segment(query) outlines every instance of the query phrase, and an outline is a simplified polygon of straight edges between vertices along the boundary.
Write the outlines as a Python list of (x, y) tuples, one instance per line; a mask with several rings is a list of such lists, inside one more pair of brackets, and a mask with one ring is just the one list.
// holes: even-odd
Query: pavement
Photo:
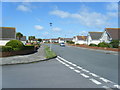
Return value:
[(38, 50), (38, 51), (32, 54), (26, 55), (20, 55), (16, 56), (6, 57), (0, 58), (1, 59), (0, 62), (1, 60), (0, 65), (5, 65), (18, 64), (22, 64), (34, 62), (41, 61), (46, 59), (44, 48), (44, 46), (41, 46)]
[(84, 49), (72, 47), (65, 46), (67, 47), (61, 47), (58, 45), (52, 45), (52, 49), (58, 56), (57, 58), (42, 62), (28, 64), (12, 65), (3, 66), (2, 69), (2, 87), (5, 88), (102, 88), (110, 90), (114, 90), (112, 89), (108, 89), (111, 88), (120, 88), (117, 84), (118, 82), (118, 56), (113, 54), (107, 54), (104, 52), (99, 52), (94, 50)]

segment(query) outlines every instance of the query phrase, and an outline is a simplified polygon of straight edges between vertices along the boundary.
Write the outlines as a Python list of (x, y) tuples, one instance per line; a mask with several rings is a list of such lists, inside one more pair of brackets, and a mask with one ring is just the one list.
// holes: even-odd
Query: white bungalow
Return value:
[(76, 43), (74, 44), (86, 44), (87, 43), (86, 40), (87, 36), (74, 36), (72, 41)]

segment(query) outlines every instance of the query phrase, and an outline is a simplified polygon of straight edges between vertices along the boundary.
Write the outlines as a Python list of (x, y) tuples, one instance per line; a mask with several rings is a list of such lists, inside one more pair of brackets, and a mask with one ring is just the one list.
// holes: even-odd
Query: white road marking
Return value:
[(92, 78), (93, 79), (88, 79), (90, 80), (96, 84), (98, 85), (102, 84), (102, 83)]
[(64, 65), (68, 67), (70, 65), (66, 64)]
[(89, 76), (82, 73), (81, 75), (86, 78), (89, 78)]
[(81, 70), (85, 72), (89, 72), (91, 71), (85, 70), (87, 69), (83, 69)]
[(120, 89), (120, 86), (118, 85), (115, 85), (113, 86), (117, 88)]
[(82, 67), (78, 66), (77, 67), (77, 68), (82, 69)]
[(106, 86), (101, 86), (107, 90), (114, 90)]
[[(59, 56), (57, 57), (59, 58), (56, 58), (59, 62), (63, 64), (72, 70), (73, 70), (77, 73), (80, 73), (80, 71), (75, 69), (74, 66), (75, 67), (79, 69), (80, 69), (85, 72), (86, 72), (94, 77), (96, 77), (96, 78), (105, 82), (107, 86), (102, 85), (104, 86), (101, 87), (108, 89), (106, 90), (112, 90), (107, 84), (107, 83), (111, 83), (111, 85), (112, 83), (111, 88), (113, 84), (113, 87), (118, 88), (120, 89), (120, 86), (113, 82), (104, 78), (99, 76), (95, 74), (90, 72), (90, 71), (87, 70), (82, 68), (83, 67), (78, 66), (75, 64), (73, 64), (73, 63), (66, 60)], [(83, 73), (79, 74), (86, 78), (88, 78), (90, 79), (89, 80), (98, 85), (102, 84), (102, 83), (93, 78), (90, 78), (90, 76), (87, 75)], [(72, 66), (70, 66), (71, 64)], [(74, 67), (72, 67), (73, 65)], [(70, 65), (69, 66), (69, 64), (70, 64)]]
[(95, 77), (99, 77), (99, 76), (93, 73), (88, 73)]
[(71, 69), (75, 69), (73, 67), (69, 67)]
[(72, 64), (74, 66), (78, 66), (76, 64)]
[(75, 72), (80, 73), (80, 71), (78, 70), (74, 70)]
[(99, 79), (101, 79), (103, 81), (107, 83), (110, 82), (110, 81), (104, 78), (100, 77)]

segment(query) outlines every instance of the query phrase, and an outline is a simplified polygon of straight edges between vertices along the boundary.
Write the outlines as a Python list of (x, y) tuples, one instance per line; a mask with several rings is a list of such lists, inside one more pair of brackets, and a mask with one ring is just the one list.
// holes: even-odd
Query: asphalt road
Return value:
[(65, 59), (74, 63), (92, 72), (96, 74), (112, 81), (116, 83), (118, 83), (118, 55), (111, 54), (107, 54), (104, 52), (92, 50), (86, 49), (82, 49), (78, 47), (70, 47), (72, 46), (61, 47), (58, 45), (51, 45), (54, 47), (52, 47), (54, 51), (55, 52), (56, 52), (58, 56), (60, 56)]
[[(110, 83), (104, 83), (106, 82), (108, 82), (104, 80), (107, 79), (113, 82), (117, 83), (118, 78), (118, 60), (117, 55), (107, 54), (106, 54), (103, 52), (94, 51), (86, 49), (84, 49), (73, 47), (61, 47), (58, 45), (52, 45), (52, 49), (56, 52), (58, 56), (61, 56), (54, 59), (50, 59), (52, 60), (37, 63), (25, 64), (17, 65), (13, 65), (3, 66), (2, 69), (2, 84), (3, 88), (100, 88), (108, 86), (109, 88), (110, 84), (112, 86), (116, 84)], [(80, 67), (84, 68), (84, 70), (88, 70), (90, 72), (84, 72), (77, 68)], [(96, 78), (95, 74), (100, 76), (105, 79), (103, 79), (105, 82), (102, 81), (97, 77)], [(90, 73), (91, 71), (93, 75), (91, 76), (90, 77)]]

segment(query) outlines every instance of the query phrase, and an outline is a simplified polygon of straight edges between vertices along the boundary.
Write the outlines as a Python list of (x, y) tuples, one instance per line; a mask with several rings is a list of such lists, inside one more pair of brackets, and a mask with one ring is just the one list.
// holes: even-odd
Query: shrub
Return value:
[(34, 45), (25, 45), (24, 49), (27, 50), (29, 50), (34, 49)]
[(4, 52), (8, 52), (13, 51), (13, 48), (10, 46), (0, 46), (0, 51)]
[(94, 44), (91, 44), (88, 46), (93, 46), (94, 47), (98, 45)]
[(110, 48), (112, 46), (108, 43), (102, 42), (103, 43), (99, 43), (98, 46), (99, 47), (106, 47)]
[(76, 45), (80, 45), (78, 42)]
[(21, 41), (17, 40), (11, 40), (5, 45), (7, 46), (11, 46), (13, 48), (21, 48), (19, 49), (24, 48), (24, 45)]
[(113, 48), (118, 48), (119, 46), (119, 40), (115, 40), (111, 41), (110, 45), (111, 44)]
[(70, 41), (65, 41), (69, 44), (74, 44), (76, 42)]

